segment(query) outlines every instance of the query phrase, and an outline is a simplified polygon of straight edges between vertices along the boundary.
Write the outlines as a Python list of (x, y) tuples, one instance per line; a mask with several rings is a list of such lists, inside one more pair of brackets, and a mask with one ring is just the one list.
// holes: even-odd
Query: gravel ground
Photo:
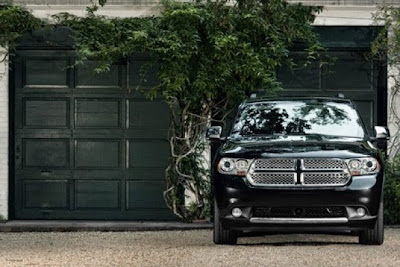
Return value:
[(400, 266), (400, 228), (385, 229), (386, 238), (383, 246), (359, 246), (357, 237), (351, 236), (294, 234), (286, 235), (272, 235), (260, 237), (252, 237), (240, 238), (237, 246), (215, 246), (212, 242), (212, 230), (149, 232), (83, 232), (61, 233), (0, 233), (0, 266), (191, 266), (325, 266)]

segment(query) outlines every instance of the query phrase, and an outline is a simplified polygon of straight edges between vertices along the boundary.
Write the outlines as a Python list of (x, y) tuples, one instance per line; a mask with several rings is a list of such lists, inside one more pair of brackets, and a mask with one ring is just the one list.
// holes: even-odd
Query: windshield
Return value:
[(238, 137), (260, 135), (264, 136), (267, 135), (322, 135), (344, 137), (364, 138), (364, 132), (362, 123), (355, 109), (350, 104), (316, 100), (306, 100), (302, 101), (275, 101), (259, 103), (249, 103), (240, 110), (232, 129), (231, 133), (231, 137)]

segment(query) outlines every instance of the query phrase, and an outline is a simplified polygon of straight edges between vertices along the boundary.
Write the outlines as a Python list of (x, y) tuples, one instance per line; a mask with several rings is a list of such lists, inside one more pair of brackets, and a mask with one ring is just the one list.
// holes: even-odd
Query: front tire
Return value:
[(383, 202), (381, 202), (380, 205), (375, 225), (373, 229), (371, 229), (365, 230), (359, 233), (359, 242), (360, 244), (371, 245), (382, 245), (384, 241), (384, 233), (383, 212)]
[(233, 231), (224, 228), (220, 220), (220, 216), (218, 207), (215, 198), (214, 201), (214, 221), (213, 236), (213, 240), (215, 244), (228, 244), (233, 245), (237, 243), (237, 233)]

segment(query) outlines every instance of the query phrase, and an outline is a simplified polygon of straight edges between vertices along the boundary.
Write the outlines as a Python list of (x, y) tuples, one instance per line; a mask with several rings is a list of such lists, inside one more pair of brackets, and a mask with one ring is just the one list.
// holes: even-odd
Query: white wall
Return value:
[[(8, 110), (9, 99), (8, 94), (9, 90), (8, 85), (8, 61), (3, 61), (5, 62), (0, 62), (0, 220), (8, 220), (8, 181), (9, 183), (8, 170), (9, 163), (8, 142), (9, 140), (8, 137), (9, 126), (8, 117), (9, 119)], [(0, 48), (0, 61), (4, 56), (4, 50)]]
[[(153, 5), (119, 6), (107, 5), (104, 7), (100, 7), (96, 14), (105, 15), (113, 17), (135, 17), (156, 16), (160, 14), (160, 6), (157, 4), (151, 4)], [(67, 12), (79, 16), (83, 16), (87, 14), (86, 10), (86, 6), (79, 5), (75, 6), (69, 5), (26, 5), (27, 9), (32, 11), (35, 16), (41, 18), (48, 18), (52, 15), (64, 12)]]

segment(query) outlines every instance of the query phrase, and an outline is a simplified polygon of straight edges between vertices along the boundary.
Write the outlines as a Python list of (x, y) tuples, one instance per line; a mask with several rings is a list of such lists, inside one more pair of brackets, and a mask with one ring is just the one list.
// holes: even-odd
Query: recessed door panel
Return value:
[(308, 62), (307, 56), (302, 53), (293, 53), (291, 56), (296, 65), (292, 69), (285, 65), (281, 67), (277, 73), (278, 79), (282, 84), (282, 88), (283, 87), (288, 90), (299, 90), (303, 89), (312, 90), (319, 90), (320, 86), (320, 62), (316, 61)]
[(79, 64), (75, 67), (76, 71), (76, 83), (78, 88), (91, 88), (108, 87), (117, 88), (121, 86), (121, 78), (120, 80), (121, 72), (121, 67), (117, 65), (110, 66), (110, 70), (106, 71), (100, 72), (95, 69), (99, 67), (99, 62), (91, 60), (87, 60), (83, 64)]
[(373, 90), (373, 83), (374, 77), (372, 60), (368, 59), (368, 53), (360, 51), (351, 51), (347, 52), (342, 52), (330, 53), (329, 55), (335, 59), (335, 63), (324, 67), (324, 72), (322, 78), (322, 82), (323, 88), (330, 90), (340, 90), (342, 93), (348, 90)]
[(355, 103), (357, 106), (360, 112), (360, 114), (364, 123), (366, 128), (372, 133), (372, 131), (374, 124), (375, 119), (374, 116), (375, 112), (374, 107), (374, 102), (372, 101), (355, 101)]
[(23, 156), (22, 154), (24, 168), (30, 168), (34, 167), (39, 168), (67, 168), (69, 165), (69, 140), (63, 139), (24, 139), (23, 142)]
[(76, 99), (76, 128), (116, 128), (120, 127), (120, 101), (111, 99)]
[(155, 140), (130, 140), (128, 144), (129, 148), (129, 152), (128, 156), (129, 160), (128, 168), (160, 168), (165, 169), (167, 165), (169, 158), (169, 144), (167, 141)]
[(54, 58), (27, 58), (25, 61), (24, 72), (25, 76), (24, 83), (24, 87), (49, 87), (53, 88), (64, 87), (68, 87), (68, 78), (67, 74), (68, 72), (69, 62), (67, 58), (60, 59)]
[(24, 201), (24, 208), (56, 209), (64, 209), (68, 208), (69, 203), (68, 198), (69, 193), (68, 190), (68, 184), (66, 180), (57, 180), (53, 181), (39, 180), (27, 180), (22, 184), (23, 188), (22, 192)]
[(163, 209), (167, 208), (163, 197), (163, 193), (165, 189), (165, 181), (127, 181), (127, 210), (138, 209)]
[(121, 150), (120, 141), (116, 140), (75, 140), (75, 167), (79, 169), (108, 169), (119, 168), (120, 166)]
[(160, 82), (157, 75), (158, 68), (156, 64), (152, 63), (152, 65), (149, 60), (151, 58), (144, 56), (140, 56), (132, 59), (129, 63), (129, 85), (132, 87), (139, 86), (143, 89), (150, 88), (159, 84)]
[(40, 98), (27, 98), (23, 100), (24, 114), (24, 127), (37, 128), (64, 128), (69, 126), (69, 99), (62, 99)]
[(76, 205), (77, 209), (118, 209), (120, 206), (120, 196), (119, 181), (107, 180), (81, 180), (76, 182)]
[(166, 133), (168, 131), (170, 123), (170, 112), (167, 103), (159, 101), (138, 100), (130, 99), (128, 103), (129, 119), (129, 128), (141, 129), (151, 131), (163, 129)]

